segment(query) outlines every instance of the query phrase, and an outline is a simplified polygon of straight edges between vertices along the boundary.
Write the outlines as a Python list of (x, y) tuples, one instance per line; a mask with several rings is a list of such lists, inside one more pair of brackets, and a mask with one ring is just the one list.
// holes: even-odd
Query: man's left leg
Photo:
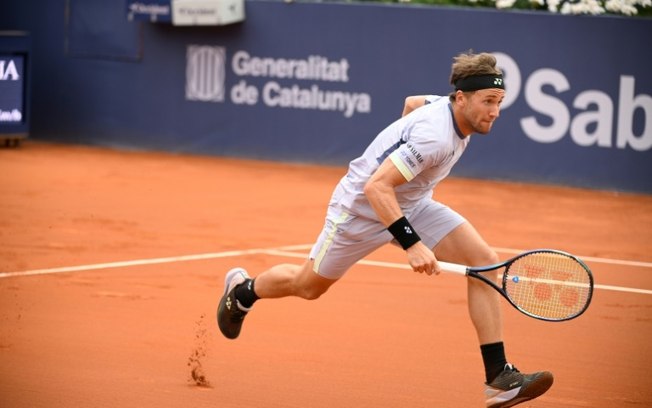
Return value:
[(227, 273), (225, 280), (225, 290), (218, 306), (217, 319), (219, 327), (224, 336), (233, 340), (239, 336), (244, 319), (251, 309), (254, 302), (261, 298), (279, 298), (289, 296), (295, 296), (310, 300), (317, 299), (331, 287), (338, 279), (326, 279), (314, 272), (314, 260), (306, 260), (302, 265), (284, 264), (277, 265), (263, 272), (256, 277), (252, 279), (243, 268), (234, 268)]

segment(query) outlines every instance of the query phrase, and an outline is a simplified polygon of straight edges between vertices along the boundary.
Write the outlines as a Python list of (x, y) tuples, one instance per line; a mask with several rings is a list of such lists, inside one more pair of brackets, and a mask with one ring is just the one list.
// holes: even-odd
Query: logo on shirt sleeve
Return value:
[(414, 157), (417, 161), (418, 163), (422, 163), (423, 162), (423, 158), (422, 156), (411, 143), (408, 143), (407, 146), (406, 146), (409, 151)]

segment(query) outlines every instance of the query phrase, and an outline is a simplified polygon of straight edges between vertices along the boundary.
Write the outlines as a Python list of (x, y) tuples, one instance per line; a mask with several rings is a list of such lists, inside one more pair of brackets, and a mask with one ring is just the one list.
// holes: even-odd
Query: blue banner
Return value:
[(22, 31), (14, 30), (0, 31), (0, 135), (6, 145), (12, 141), (24, 138), (28, 136), (30, 125), (30, 90), (31, 86), (30, 69), (31, 65), (30, 52), (30, 40), (29, 33)]
[(25, 120), (24, 111), (24, 72), (24, 57), (20, 55), (6, 55), (0, 54), (0, 125), (23, 124)]
[(569, 16), (540, 13), (373, 4), (289, 3), (248, 0), (245, 22), (217, 27), (175, 27), (165, 24), (142, 23), (143, 60), (136, 63), (70, 61), (55, 53), (62, 38), (44, 39), (55, 45), (40, 48), (49, 68), (35, 68), (35, 74), (50, 77), (48, 93), (66, 95), (66, 105), (46, 95), (39, 100), (38, 136), (100, 144), (207, 154), (342, 165), (355, 158), (384, 127), (400, 116), (404, 97), (413, 94), (447, 94), (452, 90), (448, 80), (453, 56), (468, 50), (494, 52), (505, 75), (507, 95), (501, 115), (488, 136), (476, 135), (453, 173), (464, 176), (529, 181), (652, 193), (652, 55), (646, 42), (652, 37), (652, 20), (640, 18)]

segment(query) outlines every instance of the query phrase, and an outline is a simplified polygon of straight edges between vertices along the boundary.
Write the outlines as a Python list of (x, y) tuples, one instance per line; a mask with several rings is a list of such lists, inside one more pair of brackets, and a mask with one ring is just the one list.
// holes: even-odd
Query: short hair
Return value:
[[(475, 54), (471, 49), (468, 52), (460, 54), (453, 59), (453, 63), (451, 68), (450, 83), (451, 85), (455, 86), (455, 82), (466, 77), (482, 75), (502, 75), (501, 70), (496, 67), (496, 57), (489, 53), (483, 53)], [(455, 90), (449, 94), (450, 101), (454, 101), (455, 97)]]

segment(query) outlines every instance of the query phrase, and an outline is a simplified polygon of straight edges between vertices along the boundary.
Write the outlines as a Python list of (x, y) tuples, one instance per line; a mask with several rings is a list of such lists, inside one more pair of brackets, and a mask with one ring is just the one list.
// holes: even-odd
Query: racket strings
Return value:
[(584, 311), (590, 299), (592, 290), (591, 278), (589, 273), (582, 264), (572, 257), (557, 253), (539, 252), (534, 252), (515, 260), (509, 267), (506, 273), (504, 284), (505, 291), (509, 297), (518, 308), (533, 316), (549, 320), (565, 320), (576, 316)]

